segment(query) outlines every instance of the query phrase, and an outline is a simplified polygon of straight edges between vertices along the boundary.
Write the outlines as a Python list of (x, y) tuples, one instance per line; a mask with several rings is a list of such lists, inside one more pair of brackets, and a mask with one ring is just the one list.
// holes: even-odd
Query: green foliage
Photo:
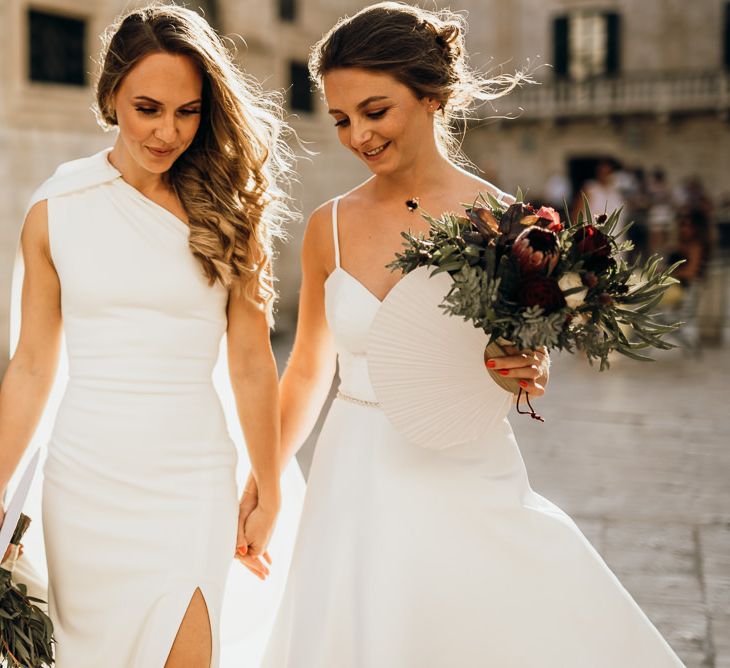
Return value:
[(433, 267), (433, 274), (448, 272), (454, 281), (441, 306), (448, 314), (461, 317), (485, 331), (492, 340), (503, 338), (522, 348), (544, 347), (572, 352), (582, 350), (591, 362), (599, 359), (601, 371), (608, 367), (608, 354), (614, 350), (630, 358), (644, 361), (652, 359), (643, 352), (650, 348), (667, 349), (675, 347), (662, 337), (680, 326), (663, 324), (657, 317), (657, 309), (667, 288), (676, 281), (671, 275), (678, 265), (663, 268), (660, 257), (654, 256), (644, 263), (627, 264), (624, 254), (632, 248), (630, 242), (619, 242), (627, 227), (618, 231), (621, 209), (593, 217), (586, 198), (576, 221), (566, 220), (557, 226), (541, 218), (535, 225), (556, 232), (559, 249), (559, 259), (554, 269), (547, 268), (540, 278), (554, 287), (567, 274), (577, 275), (581, 281), (578, 286), (561, 290), (567, 302), (558, 308), (526, 303), (525, 284), (536, 277), (528, 274), (512, 249), (515, 235), (506, 232), (520, 227), (520, 217), (537, 217), (534, 208), (523, 202), (522, 192), (518, 191), (516, 205), (504, 207), (490, 195), (480, 195), (476, 202), (493, 216), (501, 230), (492, 232), (478, 215), (476, 205), (467, 209), (467, 217), (447, 213), (438, 219), (423, 214), (431, 226), (426, 234), (403, 233), (404, 249), (388, 267), (407, 273), (421, 266)]
[[(0, 567), (0, 665), (4, 668), (40, 668), (53, 665), (53, 626), (50, 619), (37, 604), (43, 601), (27, 595), (26, 585), (13, 583), (11, 579), (12, 575), (10, 571)], [(18, 545), (30, 522), (28, 517), (22, 514), (11, 540), (11, 545)]]

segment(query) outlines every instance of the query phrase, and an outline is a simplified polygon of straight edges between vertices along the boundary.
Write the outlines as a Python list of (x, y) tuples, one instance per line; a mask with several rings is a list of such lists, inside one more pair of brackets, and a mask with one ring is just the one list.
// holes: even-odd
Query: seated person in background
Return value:
[(676, 269), (673, 275), (680, 281), (679, 285), (673, 286), (666, 293), (663, 303), (667, 306), (675, 308), (679, 306), (685, 297), (687, 289), (703, 278), (706, 268), (710, 253), (710, 229), (708, 217), (702, 210), (694, 210), (684, 207), (680, 212), (678, 220), (678, 237), (676, 249), (668, 256), (667, 261), (669, 265), (681, 260), (685, 262)]

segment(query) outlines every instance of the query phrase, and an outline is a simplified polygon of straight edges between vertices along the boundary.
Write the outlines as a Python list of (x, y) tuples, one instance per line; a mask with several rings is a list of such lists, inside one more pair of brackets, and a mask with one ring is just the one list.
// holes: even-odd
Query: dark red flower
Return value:
[(604, 274), (610, 269), (616, 267), (616, 261), (610, 255), (608, 256), (596, 253), (587, 257), (584, 261), (583, 265), (585, 269), (596, 274)]
[(586, 225), (578, 229), (573, 238), (576, 249), (580, 255), (590, 255), (597, 254), (606, 257), (610, 256), (611, 252), (611, 247), (608, 237), (602, 232), (592, 225)]
[(545, 276), (532, 276), (523, 280), (518, 289), (518, 300), (524, 306), (538, 306), (543, 308), (545, 314), (549, 314), (566, 306), (565, 298), (557, 282), (553, 278)]
[(583, 284), (590, 289), (595, 288), (598, 283), (598, 279), (595, 273), (590, 271), (583, 274), (582, 279)]
[(512, 249), (512, 253), (516, 258), (523, 272), (527, 274), (534, 273), (541, 273), (550, 274), (554, 269), (558, 261), (560, 251), (558, 238), (555, 233), (547, 229), (535, 226), (531, 226), (523, 231), (514, 242)]
[(583, 265), (586, 270), (598, 274), (602, 274), (611, 268), (615, 267), (616, 263), (612, 256), (612, 247), (609, 238), (602, 232), (592, 225), (585, 225), (577, 230), (573, 238), (576, 250), (583, 260)]

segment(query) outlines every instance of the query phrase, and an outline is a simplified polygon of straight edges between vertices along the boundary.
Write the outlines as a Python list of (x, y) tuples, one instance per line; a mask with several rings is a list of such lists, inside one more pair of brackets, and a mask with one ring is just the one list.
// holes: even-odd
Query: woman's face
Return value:
[(356, 68), (339, 68), (326, 73), (323, 78), (325, 95), (330, 114), (334, 119), (340, 142), (366, 164), (371, 171), (378, 175), (391, 174), (414, 164), (419, 158), (435, 148), (433, 113), (438, 105), (430, 98), (418, 99), (411, 89), (399, 82), (389, 74)]
[(191, 145), (199, 126), (202, 100), (202, 75), (193, 60), (186, 56), (167, 53), (154, 53), (143, 58), (123, 79), (114, 96), (114, 103), (121, 140), (127, 152), (140, 167), (152, 173), (163, 173), (168, 171), (177, 158)]

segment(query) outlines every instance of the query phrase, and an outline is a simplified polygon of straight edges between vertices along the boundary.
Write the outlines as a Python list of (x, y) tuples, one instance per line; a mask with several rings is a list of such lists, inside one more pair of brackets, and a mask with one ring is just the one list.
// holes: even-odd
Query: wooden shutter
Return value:
[(556, 76), (563, 77), (568, 75), (569, 65), (569, 23), (567, 15), (554, 18), (553, 27), (553, 65)]
[(726, 69), (730, 69), (730, 2), (726, 2), (725, 6), (724, 29), (724, 65)]
[(620, 15), (616, 13), (605, 13), (606, 22), (607, 40), (606, 65), (605, 69), (607, 76), (614, 76), (618, 74), (620, 69), (620, 50), (621, 46), (620, 33)]

